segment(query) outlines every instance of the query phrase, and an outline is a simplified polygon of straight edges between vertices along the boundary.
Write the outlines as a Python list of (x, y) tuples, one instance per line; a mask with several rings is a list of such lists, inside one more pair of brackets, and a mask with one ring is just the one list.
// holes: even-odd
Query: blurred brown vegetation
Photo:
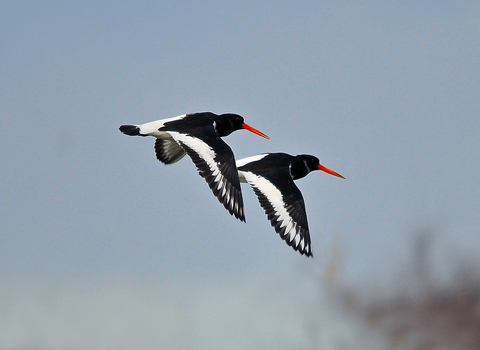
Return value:
[(480, 349), (480, 316), (479, 312), (480, 290), (480, 283), (476, 280), (469, 280), (465, 281), (459, 281), (448, 288), (441, 288), (429, 287), (422, 296), (410, 297), (400, 295), (380, 301), (371, 301), (367, 307), (357, 308), (354, 302), (350, 304), (374, 330), (381, 333), (390, 349), (413, 349), (417, 350), (438, 349), (466, 349), (476, 350)]
[[(474, 267), (474, 262), (461, 265), (447, 283), (441, 283), (434, 280), (429, 264), (430, 260), (430, 253), (433, 249), (434, 235), (429, 232), (421, 231), (413, 237), (413, 271), (403, 274), (402, 280), (393, 287), (362, 293), (357, 290), (340, 287), (338, 283), (334, 288), (348, 311), (353, 313), (360, 322), (378, 336), (382, 338), (386, 349), (401, 350), (480, 350), (480, 275)], [(332, 280), (331, 271), (327, 273), (327, 283), (331, 285)], [(333, 266), (337, 266), (339, 261), (332, 261)]]

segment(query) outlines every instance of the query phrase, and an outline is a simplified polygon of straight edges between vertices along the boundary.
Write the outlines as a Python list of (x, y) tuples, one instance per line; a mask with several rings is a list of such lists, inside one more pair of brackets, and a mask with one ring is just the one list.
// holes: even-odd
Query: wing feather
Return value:
[[(245, 218), (242, 194), (233, 152), (227, 144), (217, 135), (212, 126), (211, 133), (204, 135), (208, 131), (202, 130), (202, 137), (197, 137), (193, 134), (188, 135), (181, 133), (170, 131), (168, 132), (172, 137), (183, 149), (190, 157), (196, 166), (202, 177), (204, 177), (213, 193), (230, 213), (240, 220), (245, 222)], [(202, 140), (208, 139), (209, 143)]]
[(184, 157), (186, 153), (184, 150), (173, 138), (169, 137), (170, 138), (157, 138), (155, 142), (155, 146), (154, 147), (157, 159), (165, 164), (172, 164), (178, 161)]
[[(276, 186), (268, 179), (251, 171), (239, 171), (246, 180), (253, 190), (266, 214), (268, 219), (275, 230), (284, 241), (295, 250), (307, 256), (312, 256), (311, 247), (311, 243), (306, 213), (304, 201), (300, 191), (296, 186), (288, 172), (281, 178), (282, 186)], [(289, 195), (284, 194), (289, 192)]]

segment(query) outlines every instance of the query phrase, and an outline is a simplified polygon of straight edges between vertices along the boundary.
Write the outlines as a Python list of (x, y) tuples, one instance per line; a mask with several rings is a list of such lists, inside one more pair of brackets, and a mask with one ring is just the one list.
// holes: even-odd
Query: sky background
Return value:
[[(434, 232), (438, 264), (448, 266), (451, 261), (480, 258), (479, 174), (480, 170), (480, 5), (475, 1), (269, 2), (126, 2), (7, 2), (0, 2), (0, 147), (2, 152), (0, 190), (0, 289), (15, 314), (40, 320), (47, 313), (51, 322), (59, 322), (48, 306), (36, 308), (52, 293), (52, 305), (68, 305), (69, 291), (80, 290), (73, 300), (87, 300), (85, 309), (96, 310), (95, 300), (118, 294), (142, 301), (145, 310), (164, 306), (155, 296), (166, 288), (224, 301), (245, 289), (266, 292), (256, 284), (272, 280), (267, 289), (275, 295), (277, 286), (286, 295), (308, 301), (312, 294), (312, 278), (325, 272), (335, 241), (342, 252), (341, 279), (349, 284), (390, 280), (395, 269), (412, 263), (412, 236), (421, 229)], [(154, 139), (126, 137), (117, 130), (120, 124), (137, 124), (198, 111), (231, 112), (243, 115), (247, 123), (270, 136), (270, 141), (241, 130), (223, 139), (232, 147), (237, 159), (265, 152), (317, 155), (323, 164), (346, 177), (346, 181), (316, 171), (297, 183), (305, 199), (315, 259), (308, 259), (295, 252), (275, 234), (250, 188), (243, 184), (247, 223), (236, 220), (219, 204), (188, 158), (168, 167), (155, 160)], [(52, 348), (75, 344), (92, 348), (114, 343), (82, 343), (82, 334), (60, 339), (44, 330), (22, 343), (42, 321), (28, 329), (20, 317), (17, 325), (7, 313), (0, 320), (17, 331), (5, 348), (39, 344)], [(193, 337), (191, 345), (200, 348), (201, 339)], [(68, 306), (62, 318), (73, 319)], [(289, 288), (296, 279), (302, 280), (296, 288)], [(213, 298), (210, 287), (222, 297)], [(275, 302), (265, 297), (274, 310)]]

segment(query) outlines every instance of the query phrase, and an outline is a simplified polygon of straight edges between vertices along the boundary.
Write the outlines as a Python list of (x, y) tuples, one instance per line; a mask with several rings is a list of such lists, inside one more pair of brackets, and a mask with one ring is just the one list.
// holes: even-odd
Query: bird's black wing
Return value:
[[(275, 230), (283, 240), (295, 250), (307, 256), (312, 256), (311, 247), (311, 243), (306, 212), (303, 196), (291, 177), (288, 166), (272, 169), (268, 169), (257, 167), (254, 162), (247, 167), (240, 167), (239, 170), (249, 184), (251, 186), (267, 216)], [(258, 166), (262, 163), (258, 161)]]
[(199, 171), (202, 177), (204, 177), (213, 193), (229, 212), (241, 221), (245, 221), (245, 217), (242, 194), (233, 152), (230, 147), (217, 135), (212, 124), (208, 127), (205, 127), (188, 130), (188, 133), (173, 131), (168, 131), (171, 136), (183, 149), (190, 157)]

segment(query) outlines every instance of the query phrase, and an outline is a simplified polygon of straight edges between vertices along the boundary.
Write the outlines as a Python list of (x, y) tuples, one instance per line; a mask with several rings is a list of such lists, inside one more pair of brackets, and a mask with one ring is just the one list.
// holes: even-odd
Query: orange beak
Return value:
[(250, 131), (254, 133), (267, 139), (269, 139), (269, 137), (265, 134), (254, 128), (245, 123), (243, 123), (242, 126), (242, 128)]
[(328, 173), (329, 174), (345, 179), (343, 176), (328, 168), (320, 164), (318, 165), (318, 169)]

